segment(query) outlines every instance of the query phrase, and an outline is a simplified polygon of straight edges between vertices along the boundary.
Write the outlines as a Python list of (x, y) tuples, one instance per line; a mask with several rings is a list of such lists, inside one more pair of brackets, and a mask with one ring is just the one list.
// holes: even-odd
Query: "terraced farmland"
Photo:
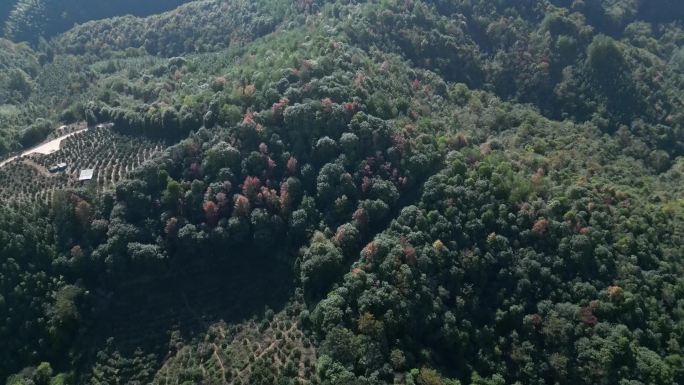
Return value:
[[(94, 169), (92, 182), (97, 190), (102, 191), (111, 187), (115, 183), (125, 178), (134, 170), (153, 155), (164, 148), (164, 144), (136, 137), (122, 135), (109, 128), (98, 127), (74, 134), (63, 141), (60, 150), (46, 155), (34, 154), (14, 160), (0, 168), (0, 200), (5, 201), (31, 201), (50, 202), (54, 190), (79, 186), (78, 178), (81, 170)], [(62, 172), (50, 173), (47, 169), (59, 163), (65, 163), (66, 167)]]
[[(316, 358), (312, 342), (294, 316), (299, 310), (299, 302), (286, 307), (292, 275), (281, 273), (287, 269), (286, 265), (274, 262), (262, 255), (250, 255), (246, 249), (234, 249), (224, 257), (211, 260), (194, 260), (180, 268), (171, 262), (164, 271), (143, 276), (133, 280), (122, 280), (115, 291), (101, 291), (95, 294), (95, 303), (99, 304), (93, 314), (94, 328), (79, 336), (78, 341), (84, 351), (90, 351), (83, 358), (99, 368), (93, 374), (94, 378), (106, 370), (131, 370), (140, 359), (136, 354), (141, 351), (152, 353), (151, 361), (156, 365), (163, 365), (155, 379), (149, 378), (146, 383), (158, 385), (179, 385), (187, 382), (219, 384), (250, 384), (254, 376), (263, 377), (264, 368), (270, 367), (273, 374), (286, 373), (296, 377), (307, 378), (312, 375)], [(241, 271), (242, 277), (230, 277), (232, 271)], [(108, 330), (106, 340), (98, 330)], [(194, 365), (201, 365), (203, 369), (199, 373)], [(97, 356), (99, 351), (107, 351), (106, 355)]]
[(315, 362), (317, 358), (310, 339), (302, 330), (298, 322), (283, 312), (272, 317), (268, 317), (260, 322), (252, 320), (236, 326), (229, 326), (222, 322), (212, 325), (202, 340), (195, 344), (181, 347), (175, 353), (160, 369), (153, 383), (158, 385), (169, 384), (178, 385), (189, 382), (198, 383), (231, 383), (235, 384), (272, 383), (278, 378), (285, 374), (289, 377), (297, 378), (300, 384), (310, 384), (315, 376)]

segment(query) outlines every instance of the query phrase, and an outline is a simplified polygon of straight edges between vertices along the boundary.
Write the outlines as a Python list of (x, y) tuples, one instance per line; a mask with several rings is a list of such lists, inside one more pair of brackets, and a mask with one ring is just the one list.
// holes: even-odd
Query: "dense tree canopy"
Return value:
[(0, 21), (4, 27), (4, 33), (7, 38), (17, 41), (27, 41), (35, 44), (42, 38), (48, 38), (65, 31), (77, 24), (90, 20), (107, 18), (124, 14), (130, 14), (140, 16), (152, 14), (171, 9), (185, 2), (181, 0), (156, 0), (152, 2), (144, 2), (128, 0), (111, 1), (57, 0), (9, 0), (0, 5)]
[[(257, 384), (559, 384), (672, 385), (684, 383), (684, 157), (684, 9), (678, 1), (585, 0), (497, 1), (193, 1), (167, 12), (158, 13), (183, 2), (102, 2), (23, 0), (1, 9), (9, 40), (0, 40), (0, 153), (2, 157), (68, 131), (60, 125), (83, 122), (92, 128), (67, 140), (54, 154), (29, 156), (0, 166), (0, 342), (0, 378), (9, 384), (214, 383)], [(93, 183), (77, 184), (78, 169), (96, 168)], [(66, 158), (69, 171), (52, 175), (45, 169)]]

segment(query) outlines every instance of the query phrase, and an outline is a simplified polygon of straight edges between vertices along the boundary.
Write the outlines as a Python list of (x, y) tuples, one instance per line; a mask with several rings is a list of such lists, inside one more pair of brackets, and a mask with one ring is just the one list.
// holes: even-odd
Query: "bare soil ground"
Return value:
[(27, 150), (23, 152), (19, 155), (12, 157), (0, 162), (0, 168), (11, 162), (19, 158), (25, 157), (34, 154), (38, 154), (47, 155), (55, 152), (59, 150), (62, 141), (74, 135), (89, 129), (85, 128), (59, 137), (55, 139), (46, 142)]

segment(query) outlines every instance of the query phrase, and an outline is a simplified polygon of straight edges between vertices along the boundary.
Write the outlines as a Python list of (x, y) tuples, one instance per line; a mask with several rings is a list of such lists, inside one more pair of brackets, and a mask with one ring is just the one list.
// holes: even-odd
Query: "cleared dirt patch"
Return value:
[(0, 167), (2, 167), (18, 158), (28, 156), (34, 154), (38, 154), (47, 155), (55, 152), (59, 150), (62, 141), (74, 135), (89, 130), (86, 128), (62, 136), (58, 138), (49, 141), (27, 150), (23, 152), (19, 155), (12, 157), (0, 162)]

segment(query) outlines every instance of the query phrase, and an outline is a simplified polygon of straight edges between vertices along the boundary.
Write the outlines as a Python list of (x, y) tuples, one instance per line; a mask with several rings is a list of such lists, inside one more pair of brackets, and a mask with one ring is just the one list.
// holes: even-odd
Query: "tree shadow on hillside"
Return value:
[(255, 256), (253, 251), (244, 251), (232, 252), (230, 259), (221, 260), (210, 258), (211, 263), (201, 258), (194, 262), (178, 266), (162, 276), (149, 276), (129, 282), (123, 282), (115, 292), (106, 294), (99, 293), (100, 301), (107, 304), (95, 313), (94, 320), (77, 340), (75, 350), (82, 354), (80, 367), (89, 370), (94, 363), (98, 352), (112, 349), (124, 356), (132, 356), (137, 349), (147, 355), (154, 354), (158, 363), (169, 353), (172, 333), (186, 341), (205, 333), (211, 324), (222, 321), (232, 325), (254, 317), (261, 317), (266, 307), (278, 311), (284, 308), (293, 293), (293, 278), (291, 265), (268, 256)]

